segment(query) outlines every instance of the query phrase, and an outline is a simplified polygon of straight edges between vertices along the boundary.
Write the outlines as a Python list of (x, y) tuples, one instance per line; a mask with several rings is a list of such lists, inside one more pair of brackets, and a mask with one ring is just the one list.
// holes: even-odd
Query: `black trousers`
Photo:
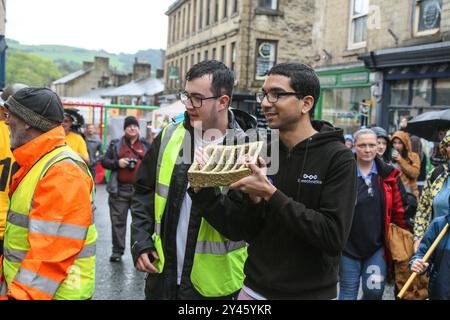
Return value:
[(133, 186), (130, 184), (119, 184), (119, 191), (117, 195), (110, 195), (108, 201), (109, 206), (110, 210), (111, 226), (112, 234), (112, 252), (115, 253), (123, 254), (125, 249), (126, 230), (127, 222), (128, 212), (131, 206), (131, 201), (133, 193)]

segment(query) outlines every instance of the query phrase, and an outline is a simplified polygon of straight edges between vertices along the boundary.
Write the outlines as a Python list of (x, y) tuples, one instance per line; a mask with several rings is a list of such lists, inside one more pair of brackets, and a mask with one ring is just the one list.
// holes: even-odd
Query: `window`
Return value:
[(223, 18), (226, 18), (228, 15), (228, 0), (224, 0), (223, 5)]
[(193, 7), (193, 15), (192, 32), (194, 33), (196, 31), (197, 15), (197, 0), (194, 0)]
[(181, 11), (178, 12), (177, 25), (177, 37), (176, 35), (177, 40), (180, 39), (180, 31), (182, 23), (181, 22)]
[(415, 106), (429, 106), (431, 105), (432, 93), (432, 80), (430, 79), (421, 79), (419, 80), (414, 80), (412, 86), (412, 97), (411, 104)]
[(216, 48), (213, 48), (212, 51), (212, 59), (215, 60), (216, 60), (216, 50), (217, 52)]
[[(259, 0), (259, 6), (268, 9), (277, 10), (278, 8), (278, 1), (276, 0)], [(236, 0), (235, 2), (237, 2)]]
[(262, 81), (264, 80), (268, 71), (275, 65), (276, 61), (277, 41), (261, 40), (257, 40), (256, 53), (256, 61), (255, 76), (255, 80)]
[(352, 0), (351, 3), (349, 35), (349, 43), (348, 45), (349, 49), (355, 49), (362, 48), (366, 46), (367, 34), (367, 23), (369, 7), (369, 0)]
[(226, 46), (224, 45), (222, 46), (221, 47), (221, 62), (225, 63), (226, 65)]
[(191, 59), (190, 66), (192, 67), (193, 66), (195, 62), (194, 61), (194, 54), (191, 54)]
[(232, 42), (234, 43), (231, 43), (231, 70), (235, 71), (236, 55), (236, 42)]
[(208, 60), (208, 50), (205, 50), (204, 53), (204, 59), (205, 61)]
[(203, 0), (199, 0), (199, 17), (198, 30), (201, 30), (203, 25)]
[(214, 18), (213, 22), (217, 22), (218, 21), (219, 7), (219, 0), (215, 0), (214, 9)]
[(182, 71), (183, 73), (183, 59), (184, 58), (180, 57), (179, 64), (179, 70), (180, 74), (179, 72), (179, 76), (180, 78)]
[(211, 1), (207, 0), (206, 3), (206, 26), (209, 26), (210, 24), (211, 7)]
[(182, 18), (183, 16), (181, 27), (181, 37), (184, 37), (185, 35), (185, 31), (186, 15), (186, 10), (184, 7), (183, 9)]
[[(371, 96), (370, 88), (366, 87), (360, 88), (344, 88), (340, 89), (334, 88), (324, 88), (322, 91), (322, 112), (321, 119), (331, 123), (335, 126), (343, 129), (345, 134), (351, 134), (355, 132), (360, 128), (359, 111), (359, 103), (363, 100), (368, 100)], [(372, 115), (369, 114), (369, 123), (372, 123)]]
[(201, 54), (199, 51), (197, 54), (197, 62), (198, 64), (201, 60)]
[(190, 34), (190, 23), (191, 9), (191, 5), (190, 3), (188, 4), (187, 17), (186, 34), (186, 35)]
[(176, 15), (174, 14), (172, 18), (172, 43), (175, 42), (176, 30)]
[(233, 3), (233, 7), (232, 12), (233, 14), (238, 12), (238, 0), (234, 0)]
[(435, 86), (436, 101), (436, 105), (442, 105), (449, 106), (450, 104), (450, 79), (437, 79)]
[(409, 100), (409, 83), (408, 79), (403, 81), (396, 81), (391, 84), (391, 95), (390, 104), (393, 105), (399, 106), (400, 105), (408, 105)]
[(450, 104), (450, 78), (427, 78), (423, 79), (415, 79), (395, 81), (390, 81), (390, 106), (412, 106), (418, 108), (423, 107), (444, 106)]
[(428, 35), (433, 34), (439, 31), (441, 19), (442, 5), (442, 0), (415, 0), (416, 4), (414, 12), (414, 32), (416, 36)]

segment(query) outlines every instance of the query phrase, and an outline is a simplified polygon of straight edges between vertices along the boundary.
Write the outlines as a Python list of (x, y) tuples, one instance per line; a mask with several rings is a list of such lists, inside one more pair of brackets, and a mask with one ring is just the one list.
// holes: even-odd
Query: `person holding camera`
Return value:
[(137, 120), (134, 116), (127, 116), (124, 121), (124, 135), (119, 139), (115, 139), (111, 141), (102, 162), (103, 167), (112, 171), (108, 182), (107, 189), (109, 196), (108, 203), (110, 208), (110, 212), (112, 231), (112, 254), (110, 258), (110, 262), (120, 262), (125, 249), (126, 225), (127, 221), (128, 211), (130, 209), (132, 196), (134, 191), (133, 186), (134, 177), (145, 154), (150, 146), (145, 138), (140, 137), (139, 132), (139, 124)]

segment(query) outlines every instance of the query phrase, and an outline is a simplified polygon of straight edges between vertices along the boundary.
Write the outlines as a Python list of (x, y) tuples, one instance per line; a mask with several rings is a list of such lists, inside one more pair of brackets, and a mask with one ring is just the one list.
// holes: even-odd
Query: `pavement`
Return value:
[(127, 224), (127, 236), (125, 253), (122, 258), (122, 262), (110, 262), (109, 258), (111, 254), (112, 246), (111, 227), (108, 202), (108, 195), (105, 184), (97, 185), (97, 189), (95, 202), (96, 206), (95, 221), (98, 234), (97, 246), (96, 269), (96, 287), (93, 300), (142, 300), (145, 298), (144, 293), (144, 282), (145, 274), (137, 271), (134, 267), (130, 251), (130, 230), (131, 216), (129, 212)]

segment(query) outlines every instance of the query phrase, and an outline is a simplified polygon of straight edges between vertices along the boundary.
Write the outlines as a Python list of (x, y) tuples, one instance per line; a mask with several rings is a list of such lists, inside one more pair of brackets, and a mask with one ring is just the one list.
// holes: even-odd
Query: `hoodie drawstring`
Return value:
[(307, 158), (309, 145), (312, 139), (313, 138), (308, 138), (305, 150), (304, 158), (301, 171), (300, 174), (299, 185), (298, 187), (296, 199), (293, 200), (301, 201), (300, 200), (301, 183), (304, 172), (305, 167)]

